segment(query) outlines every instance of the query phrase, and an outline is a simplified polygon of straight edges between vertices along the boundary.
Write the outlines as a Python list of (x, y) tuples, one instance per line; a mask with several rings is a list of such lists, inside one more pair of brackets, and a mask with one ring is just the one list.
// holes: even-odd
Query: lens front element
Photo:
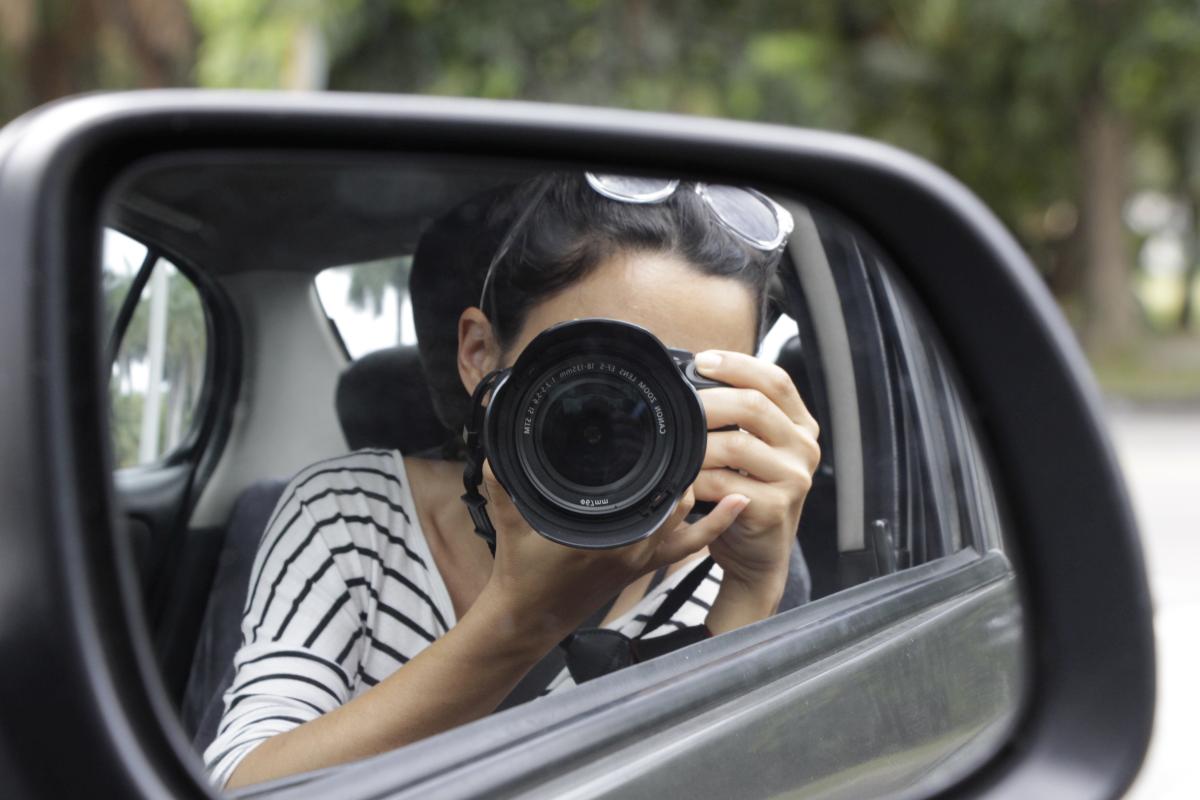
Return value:
[(494, 473), (528, 523), (543, 536), (560, 543), (579, 548), (615, 548), (648, 536), (665, 520), (701, 468), (706, 436), (704, 413), (699, 398), (670, 351), (646, 329), (618, 320), (588, 319), (561, 323), (542, 332), (529, 343), (506, 374), (497, 382), (485, 410), (483, 446)]
[(605, 514), (639, 502), (660, 478), (669, 458), (671, 432), (656, 381), (645, 370), (620, 357), (570, 356), (545, 371), (527, 394), (517, 442), (518, 453), (527, 475), (543, 499), (563, 509), (586, 515)]
[(611, 491), (643, 461), (653, 445), (654, 427), (650, 409), (641, 393), (625, 382), (614, 378), (583, 379), (562, 385), (548, 398), (545, 415), (540, 425), (537, 446), (538, 456), (551, 474), (566, 484), (573, 484), (586, 491)]

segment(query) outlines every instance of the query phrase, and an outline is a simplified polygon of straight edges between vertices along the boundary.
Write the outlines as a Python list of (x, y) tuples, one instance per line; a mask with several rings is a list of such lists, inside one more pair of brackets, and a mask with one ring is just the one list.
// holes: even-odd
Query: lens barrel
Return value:
[(668, 517), (701, 468), (706, 442), (706, 423), (695, 385), (717, 385), (695, 376), (688, 353), (668, 350), (651, 332), (630, 323), (605, 319), (585, 319), (555, 325), (535, 337), (493, 389), (484, 417), (481, 443), (496, 475), (530, 525), (545, 537), (569, 546), (592, 549), (618, 547), (649, 536)]

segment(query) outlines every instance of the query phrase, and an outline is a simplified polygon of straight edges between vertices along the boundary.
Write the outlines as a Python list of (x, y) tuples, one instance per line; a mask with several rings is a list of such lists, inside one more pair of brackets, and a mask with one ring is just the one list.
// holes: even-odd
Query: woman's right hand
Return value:
[(725, 496), (709, 514), (692, 524), (685, 521), (695, 502), (690, 487), (666, 522), (649, 537), (630, 545), (607, 550), (585, 550), (556, 543), (538, 534), (517, 510), (506, 490), (499, 484), (489, 465), (485, 463), (483, 489), (487, 502), (487, 510), (497, 535), (495, 559), (490, 579), (479, 600), (508, 609), (513, 632), (545, 638), (550, 645), (569, 634), (593, 612), (635, 580), (663, 565), (674, 563), (702, 549), (724, 532), (750, 501), (742, 494)]

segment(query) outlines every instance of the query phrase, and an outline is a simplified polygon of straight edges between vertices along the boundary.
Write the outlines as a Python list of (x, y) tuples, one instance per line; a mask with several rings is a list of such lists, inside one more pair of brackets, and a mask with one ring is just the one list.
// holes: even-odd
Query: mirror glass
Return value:
[[(137, 557), (150, 635), (181, 723), (217, 786), (235, 787), (355, 762), (510, 709), (635, 682), (683, 650), (714, 654), (731, 631), (803, 632), (806, 656), (790, 675), (798, 695), (755, 719), (764, 743), (731, 759), (781, 790), (871, 764), (896, 780), (944, 782), (989, 752), (1014, 722), (1025, 686), (1022, 617), (1005, 540), (1003, 490), (994, 480), (971, 401), (935, 328), (881, 250), (850, 221), (817, 202), (771, 188), (562, 165), (439, 156), (228, 152), (156, 158), (129, 172), (112, 191), (103, 222), (103, 277), (114, 482)], [(726, 653), (743, 660), (750, 689), (757, 650)]]

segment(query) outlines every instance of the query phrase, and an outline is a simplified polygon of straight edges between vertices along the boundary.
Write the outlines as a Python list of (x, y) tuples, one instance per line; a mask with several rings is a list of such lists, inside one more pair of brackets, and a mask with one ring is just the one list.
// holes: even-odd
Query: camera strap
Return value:
[(473, 522), (475, 533), (485, 540), (494, 557), (496, 549), (496, 532), (486, 511), (486, 498), (478, 491), (483, 479), (484, 449), (482, 439), (482, 430), (485, 413), (484, 400), (507, 370), (493, 370), (480, 381), (473, 392), (471, 412), (464, 430), (466, 452), (463, 479), (465, 492), (461, 497)]
[[(649, 634), (668, 622), (691, 596), (711, 571), (714, 561), (709, 555), (672, 588), (635, 638), (598, 626), (611, 605), (611, 601), (574, 633), (565, 638), (506, 700), (502, 707), (525, 701), (541, 693), (565, 663), (576, 683), (581, 683), (623, 667), (656, 657), (710, 637), (710, 633), (705, 625), (691, 626), (648, 639)], [(493, 557), (496, 551), (496, 532), (486, 511), (487, 499), (478, 491), (483, 479), (484, 450), (482, 436), (486, 408), (483, 402), (508, 370), (494, 370), (481, 380), (472, 394), (471, 412), (464, 430), (466, 450), (463, 480), (465, 492), (461, 497), (473, 522), (475, 533), (486, 541)]]
[(565, 667), (577, 685), (630, 665), (642, 662), (709, 638), (711, 634), (704, 625), (685, 627), (650, 639), (645, 636), (667, 623), (692, 595), (711, 570), (714, 561), (710, 556), (696, 566), (669, 592), (638, 635), (632, 638), (618, 631), (600, 626), (616, 600), (615, 596), (590, 616), (581, 626), (541, 659), (522, 679), (496, 710), (502, 710), (528, 701), (545, 694), (549, 686)]
[(715, 562), (712, 556), (707, 556), (671, 589), (636, 637), (630, 637), (616, 630), (598, 627), (582, 627), (560, 643), (560, 648), (565, 654), (566, 665), (575, 683), (580, 684), (630, 665), (646, 661), (711, 637), (711, 633), (705, 625), (683, 627), (670, 633), (648, 638), (651, 633), (670, 621), (672, 617), (693, 595), (701, 583), (709, 574)]

